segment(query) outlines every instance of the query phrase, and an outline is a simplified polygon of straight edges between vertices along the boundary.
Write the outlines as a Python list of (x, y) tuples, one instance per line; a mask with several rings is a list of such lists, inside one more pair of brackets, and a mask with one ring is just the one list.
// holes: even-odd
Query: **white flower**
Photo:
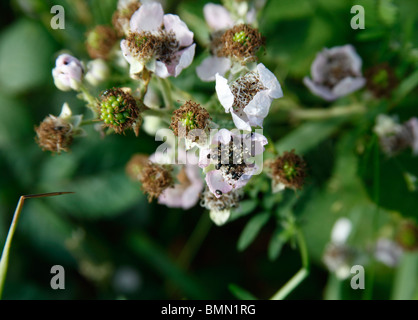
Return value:
[(231, 192), (223, 194), (221, 197), (216, 197), (207, 187), (202, 195), (200, 205), (210, 211), (209, 214), (211, 219), (216, 225), (221, 226), (225, 224), (228, 220), (231, 213), (231, 209), (239, 206), (239, 201), (242, 195), (241, 190), (232, 190)]
[(323, 261), (326, 266), (330, 272), (334, 272), (337, 278), (344, 280), (350, 275), (350, 271), (352, 263), (356, 258), (354, 250), (346, 244), (347, 240), (352, 228), (352, 224), (350, 220), (346, 218), (339, 218), (335, 223), (332, 229), (331, 234), (331, 240), (326, 246), (325, 251), (323, 257)]
[(87, 72), (85, 78), (91, 85), (96, 86), (107, 79), (109, 76), (109, 72), (110, 74), (109, 68), (106, 63), (103, 59), (94, 59), (96, 60), (89, 61), (87, 64)]
[(250, 72), (238, 79), (229, 86), (226, 79), (220, 75), (216, 75), (216, 91), (219, 99), (226, 112), (231, 112), (234, 123), (238, 129), (250, 131), (252, 126), (257, 126), (262, 127), (264, 119), (268, 114), (272, 101), (283, 96), (282, 89), (277, 79), (272, 72), (267, 69), (264, 65), (260, 63), (254, 72)]
[(356, 52), (353, 46), (349, 45), (334, 47), (330, 49), (325, 48), (318, 53), (311, 67), (312, 80), (306, 76), (303, 81), (313, 94), (319, 96), (328, 101), (332, 101), (355, 91), (359, 89), (365, 85), (365, 80), (362, 76), (361, 69), (362, 65), (362, 61)]
[(150, 2), (142, 5), (132, 16), (130, 22), (130, 36), (126, 39), (121, 41), (121, 48), (124, 56), (130, 65), (130, 74), (134, 75), (141, 72), (144, 67), (153, 72), (159, 77), (164, 78), (171, 76), (178, 76), (182, 70), (190, 65), (194, 57), (195, 49), (195, 45), (193, 42), (193, 34), (182, 20), (177, 15), (169, 14), (164, 14), (161, 4), (156, 2)]
[(375, 259), (390, 267), (394, 267), (398, 264), (403, 253), (403, 249), (395, 242), (389, 239), (383, 238), (379, 238), (377, 242), (374, 251)]
[(63, 91), (76, 90), (77, 92), (80, 88), (83, 78), (84, 70), (82, 65), (80, 61), (74, 57), (68, 54), (61, 54), (56, 60), (56, 65), (52, 72), (55, 84), (57, 88)]
[(414, 155), (418, 155), (418, 118), (414, 117), (410, 119), (402, 124), (400, 124), (397, 116), (390, 116), (381, 114), (376, 117), (376, 124), (373, 129), (373, 130), (379, 138), (379, 141), (382, 148), (383, 152), (390, 156), (394, 155), (408, 147), (411, 148)]
[(213, 136), (210, 146), (200, 149), (199, 160), (199, 166), (206, 169), (207, 173), (205, 179), (210, 191), (218, 198), (227, 193), (245, 186), (254, 174), (258, 173), (259, 167), (254, 163), (247, 163), (249, 159), (262, 154), (264, 151), (264, 147), (267, 143), (267, 139), (262, 135), (257, 133), (245, 134), (238, 134), (226, 129), (222, 129)]
[[(253, 23), (255, 20), (255, 10), (248, 11), (248, 5), (243, 3), (241, 4), (245, 6), (243, 15), (247, 18), (243, 19), (234, 20), (230, 12), (222, 5), (212, 3), (208, 3), (203, 7), (204, 16), (211, 32), (211, 37), (215, 39), (220, 37), (224, 31), (231, 28), (235, 25), (241, 23)], [(215, 76), (217, 73), (222, 76), (229, 70), (231, 69), (232, 64), (230, 58), (217, 56), (215, 52), (212, 52), (210, 56), (204, 59), (196, 69), (197, 74), (200, 79), (207, 82), (215, 81)]]
[[(167, 207), (176, 208), (181, 208), (185, 210), (192, 208), (199, 200), (201, 191), (203, 190), (204, 184), (203, 180), (200, 175), (200, 170), (197, 164), (199, 160), (193, 151), (187, 152), (180, 149), (178, 151), (178, 157), (179, 163), (185, 164), (180, 166), (177, 176), (178, 183), (174, 184), (173, 188), (166, 188), (158, 198), (158, 203), (166, 205)], [(150, 156), (150, 161), (152, 162), (161, 164), (166, 163), (171, 163), (174, 149), (168, 149), (166, 153), (157, 152)]]

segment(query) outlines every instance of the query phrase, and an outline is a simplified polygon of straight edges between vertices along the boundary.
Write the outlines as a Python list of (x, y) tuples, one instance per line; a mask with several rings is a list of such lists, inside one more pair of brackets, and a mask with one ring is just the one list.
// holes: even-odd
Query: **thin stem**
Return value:
[(212, 223), (207, 214), (203, 214), (200, 219), (197, 225), (183, 249), (178, 259), (178, 264), (182, 269), (187, 270), (196, 253), (206, 237), (210, 229), (211, 229)]
[(270, 300), (282, 300), (288, 296), (309, 274), (309, 258), (305, 239), (300, 229), (296, 227), (296, 238), (300, 252), (302, 263), (302, 267), (291, 279), (270, 298)]
[(165, 108), (170, 109), (172, 109), (174, 105), (173, 106), (173, 101), (170, 84), (167, 79), (158, 78), (158, 80), (163, 98), (164, 102)]
[(91, 119), (89, 120), (85, 120), (81, 121), (80, 126), (84, 126), (88, 125), (100, 123), (98, 122), (101, 122), (96, 119)]
[(366, 109), (363, 105), (357, 104), (352, 105), (335, 107), (327, 109), (302, 109), (290, 110), (290, 115), (294, 118), (300, 120), (319, 120), (331, 118), (344, 116), (364, 113)]
[(171, 118), (169, 112), (169, 110), (163, 109), (149, 109), (149, 108), (144, 111), (143, 110), (143, 115), (146, 116), (152, 116), (159, 117), (160, 119), (168, 124), (171, 124)]
[(95, 98), (84, 85), (81, 85), (80, 90), (82, 99), (87, 102), (87, 105), (86, 105), (93, 113), (95, 118), (96, 117), (97, 117), (96, 103), (96, 99)]
[(145, 67), (142, 74), (142, 78), (143, 82), (142, 87), (140, 90), (140, 99), (143, 101), (148, 90), (149, 85), (152, 77), (152, 75)]
[[(378, 142), (377, 144), (377, 139), (375, 139), (374, 162), (374, 174), (373, 172), (374, 177), (373, 186), (373, 197), (376, 207), (376, 208), (372, 214), (372, 225), (371, 223), (372, 230), (371, 234), (372, 238), (372, 242), (377, 237), (377, 233), (379, 217), (379, 213), (380, 207), (379, 208), (380, 198), (380, 150)], [(372, 260), (370, 267), (369, 275), (367, 279), (367, 290), (364, 291), (364, 298), (367, 300), (371, 300), (373, 295), (373, 290), (375, 275), (376, 261)]]
[(281, 288), (272, 298), (271, 296), (270, 300), (282, 300), (288, 296), (307, 276), (308, 274), (308, 270), (304, 268), (302, 268)]
[(19, 201), (15, 210), (12, 222), (10, 226), (0, 261), (0, 299), (1, 301), (8, 265), (9, 255), (12, 241), (17, 225), (18, 220), (23, 207), (24, 201), (25, 199), (45, 197), (55, 196), (65, 194), (74, 193), (72, 192), (55, 192), (53, 193), (48, 193), (29, 195), (24, 195), (19, 198)]

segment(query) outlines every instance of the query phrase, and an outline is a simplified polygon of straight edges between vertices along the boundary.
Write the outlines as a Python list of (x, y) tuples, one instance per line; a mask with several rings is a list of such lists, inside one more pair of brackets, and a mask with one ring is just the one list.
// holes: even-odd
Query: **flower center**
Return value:
[(387, 70), (383, 69), (381, 69), (381, 71), (380, 69), (376, 75), (375, 74), (372, 80), (374, 84), (381, 86), (385, 88), (388, 87), (389, 83), (389, 76)]
[(245, 24), (240, 24), (242, 25), (237, 25), (230, 29), (224, 32), (221, 38), (221, 42), (222, 48), (217, 51), (217, 55), (231, 58), (239, 61), (243, 63), (250, 61), (256, 61), (257, 59), (256, 54), (259, 48), (263, 46), (265, 41), (259, 31)]
[(325, 78), (324, 85), (325, 85), (331, 88), (333, 87), (346, 77), (355, 77), (356, 75), (354, 71), (350, 68), (351, 63), (346, 55), (342, 54), (334, 54), (336, 55), (329, 56), (324, 70)]
[(132, 31), (126, 40), (131, 52), (134, 57), (140, 60), (145, 61), (149, 60), (154, 57), (158, 60), (167, 63), (169, 63), (173, 58), (174, 53), (178, 51), (179, 47), (179, 43), (176, 38), (174, 32), (166, 32), (161, 30), (156, 33), (147, 32), (149, 31), (136, 33)]
[(222, 194), (222, 196), (218, 198), (207, 188), (206, 188), (202, 195), (200, 205), (208, 210), (221, 211), (235, 207), (239, 205), (240, 196), (240, 192), (236, 190), (232, 190), (231, 192)]
[[(189, 134), (190, 131), (197, 129), (204, 130), (207, 128), (210, 116), (207, 110), (199, 105), (199, 104), (192, 101), (188, 101), (178, 109), (174, 111), (173, 115), (171, 119), (171, 125), (170, 125), (173, 130), (175, 135), (182, 137)], [(202, 132), (192, 132), (190, 138), (195, 142), (195, 140), (200, 139), (199, 134)]]
[(219, 142), (218, 144), (208, 157), (212, 158), (215, 162), (215, 169), (220, 171), (223, 175), (226, 181), (232, 185), (244, 175), (248, 167), (245, 161), (252, 156), (252, 152), (253, 146), (251, 146), (251, 149), (244, 145), (243, 141), (237, 142), (231, 136), (231, 140), (228, 145), (223, 144)]
[(243, 110), (251, 101), (258, 92), (262, 91), (267, 89), (261, 82), (257, 73), (253, 72), (250, 72), (245, 75), (237, 79), (231, 86), (231, 90), (234, 96), (234, 102), (232, 107), (235, 113), (236, 113), (240, 116), (243, 116)]
[(243, 45), (245, 45), (247, 40), (249, 40), (249, 39), (246, 34), (245, 31), (242, 31), (235, 33), (233, 37), (233, 41), (241, 43)]

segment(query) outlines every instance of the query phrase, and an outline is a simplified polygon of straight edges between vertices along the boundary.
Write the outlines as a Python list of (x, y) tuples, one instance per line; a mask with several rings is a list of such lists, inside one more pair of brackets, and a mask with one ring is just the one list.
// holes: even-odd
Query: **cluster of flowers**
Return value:
[[(284, 96), (281, 86), (275, 75), (264, 65), (258, 62), (257, 54), (266, 42), (256, 26), (257, 9), (246, 2), (237, 1), (228, 9), (221, 5), (209, 3), (204, 6), (204, 14), (210, 33), (208, 44), (208, 55), (196, 69), (197, 76), (203, 81), (214, 81), (217, 97), (225, 113), (231, 113), (230, 126), (220, 128), (211, 110), (190, 99), (184, 99), (182, 105), (175, 110), (167, 104), (164, 108), (155, 109), (151, 102), (153, 93), (149, 85), (152, 79), (164, 80), (170, 77), (176, 77), (193, 62), (196, 46), (193, 33), (177, 15), (164, 13), (162, 5), (156, 1), (142, 4), (137, 0), (120, 0), (112, 19), (113, 27), (100, 25), (87, 32), (86, 49), (92, 60), (85, 65), (76, 58), (68, 54), (60, 54), (52, 73), (56, 87), (64, 91), (75, 90), (93, 112), (93, 120), (101, 131), (106, 130), (120, 134), (130, 129), (138, 136), (144, 118), (152, 114), (157, 117), (171, 115), (170, 127), (175, 135), (185, 142), (186, 150), (177, 150), (174, 145), (162, 155), (157, 153), (149, 157), (142, 155), (135, 155), (126, 167), (129, 175), (140, 182), (150, 201), (157, 198), (160, 204), (187, 209), (199, 203), (210, 211), (210, 216), (216, 224), (221, 225), (228, 220), (231, 209), (239, 205), (242, 189), (252, 177), (262, 170), (262, 162), (257, 161), (262, 155), (269, 140), (256, 128), (262, 128), (273, 101)], [(306, 77), (304, 82), (311, 92), (327, 101), (331, 101), (360, 89), (367, 83), (361, 72), (362, 61), (350, 44), (325, 50), (317, 54), (311, 69), (312, 78)], [(48, 116), (36, 129), (38, 143), (43, 149), (58, 153), (68, 150), (75, 136), (82, 133), (80, 126), (84, 124), (81, 115), (73, 116), (66, 103), (60, 117)], [(287, 188), (301, 189), (306, 177), (306, 162), (292, 150), (266, 162), (266, 173), (271, 177), (273, 193)], [(138, 86), (137, 90), (123, 87), (107, 89), (97, 98), (89, 91), (110, 76), (108, 61), (129, 69), (129, 76)], [(401, 136), (409, 141), (406, 145), (410, 145), (417, 153), (417, 119), (402, 126), (393, 124), (390, 142), (384, 142), (392, 152)], [(168, 154), (173, 158), (178, 161), (167, 161)], [(386, 135), (389, 129), (379, 130)]]
[(416, 251), (418, 248), (418, 227), (413, 220), (403, 219), (392, 226), (388, 235), (378, 237), (375, 243), (370, 245), (365, 249), (358, 248), (350, 244), (350, 238), (353, 228), (353, 224), (351, 220), (344, 217), (337, 220), (332, 228), (330, 240), (326, 245), (323, 256), (323, 261), (328, 270), (336, 275), (336, 277), (342, 280), (347, 278), (351, 275), (351, 268), (355, 265), (360, 265), (364, 266), (370, 263), (370, 257), (374, 257), (375, 260), (391, 268), (396, 267), (399, 263), (404, 252)]

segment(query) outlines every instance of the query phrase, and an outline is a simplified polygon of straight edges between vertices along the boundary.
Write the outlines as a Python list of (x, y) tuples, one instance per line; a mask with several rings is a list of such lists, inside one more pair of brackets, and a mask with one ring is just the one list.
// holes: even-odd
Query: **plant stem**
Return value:
[(86, 106), (93, 112), (95, 119), (97, 116), (97, 112), (95, 108), (96, 104), (96, 100), (95, 98), (83, 84), (80, 88), (82, 99), (87, 102), (87, 104)]
[(290, 116), (296, 119), (301, 120), (318, 120), (331, 118), (364, 113), (366, 109), (363, 105), (357, 104), (351, 104), (353, 105), (335, 107), (327, 109), (302, 109), (290, 110)]
[(309, 274), (309, 258), (305, 239), (300, 229), (296, 227), (296, 237), (298, 245), (300, 252), (302, 263), (302, 267), (291, 279), (270, 298), (270, 300), (282, 300), (288, 296)]
[(308, 274), (308, 270), (304, 268), (301, 268), (281, 289), (269, 300), (282, 300), (295, 288), (305, 279)]
[(143, 110), (143, 115), (146, 116), (153, 116), (158, 117), (162, 120), (168, 124), (171, 124), (171, 119), (169, 110), (163, 109), (149, 109), (149, 108), (144, 111)]
[(167, 79), (158, 78), (158, 80), (160, 87), (161, 92), (163, 97), (164, 103), (166, 109), (172, 109), (174, 105), (173, 104), (173, 100), (171, 90), (171, 86)]
[(212, 223), (207, 214), (202, 214), (200, 219), (197, 225), (183, 249), (177, 261), (178, 265), (184, 270), (187, 270), (196, 253), (206, 237), (210, 229), (211, 229)]
[(53, 193), (49, 193), (29, 195), (24, 195), (20, 197), (16, 208), (14, 214), (12, 222), (10, 226), (9, 230), (4, 247), (0, 261), (0, 299), (1, 301), (8, 265), (9, 255), (12, 241), (17, 225), (18, 220), (23, 207), (24, 201), (26, 199), (44, 197), (55, 196), (65, 194), (74, 193), (72, 192), (55, 192)]

